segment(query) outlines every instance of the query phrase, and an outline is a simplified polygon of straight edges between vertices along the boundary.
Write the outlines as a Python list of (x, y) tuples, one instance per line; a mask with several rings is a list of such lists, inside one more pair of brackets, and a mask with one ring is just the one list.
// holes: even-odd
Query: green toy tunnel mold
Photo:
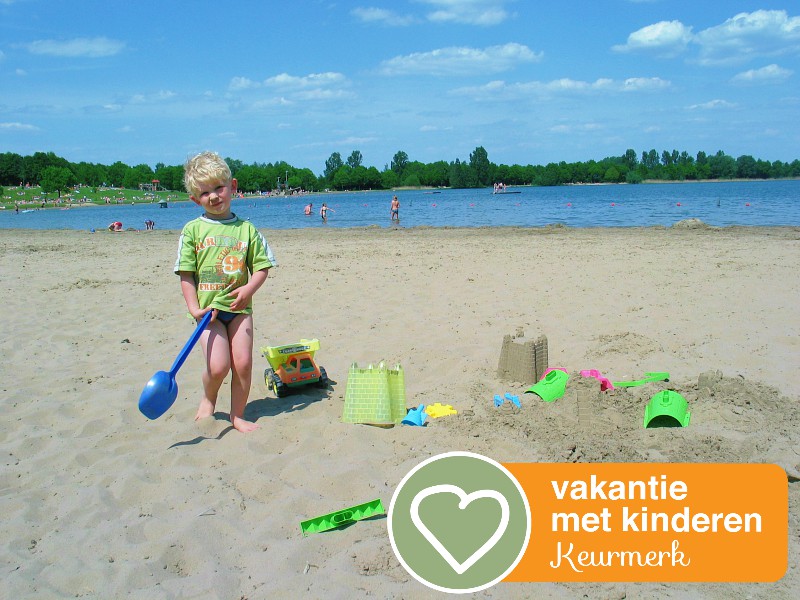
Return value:
[(566, 385), (569, 375), (561, 370), (553, 369), (548, 372), (541, 380), (529, 388), (525, 393), (534, 393), (541, 397), (545, 402), (551, 402), (560, 398), (565, 394)]
[(689, 425), (691, 415), (688, 409), (688, 403), (681, 395), (674, 391), (669, 390), (665, 390), (653, 396), (645, 408), (644, 423), (644, 428), (673, 427), (685, 427)]

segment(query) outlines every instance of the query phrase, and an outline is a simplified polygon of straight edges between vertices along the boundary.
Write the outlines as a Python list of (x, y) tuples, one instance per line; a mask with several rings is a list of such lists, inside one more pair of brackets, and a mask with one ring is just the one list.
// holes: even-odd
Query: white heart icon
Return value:
[[(410, 514), (412, 521), (425, 538), (459, 575), (463, 574), (495, 546), (502, 537), (508, 527), (510, 509), (507, 499), (500, 493), (495, 490), (480, 490), (467, 494), (459, 487), (447, 484), (433, 486), (422, 490), (413, 498), (410, 507)], [(491, 498), (499, 502), (502, 512), (500, 522), (496, 530), (485, 543), (462, 563), (458, 562), (433, 533), (425, 526), (419, 515), (419, 505), (426, 497), (442, 493), (456, 494), (459, 498), (458, 508), (462, 510), (475, 500), (485, 498)]]

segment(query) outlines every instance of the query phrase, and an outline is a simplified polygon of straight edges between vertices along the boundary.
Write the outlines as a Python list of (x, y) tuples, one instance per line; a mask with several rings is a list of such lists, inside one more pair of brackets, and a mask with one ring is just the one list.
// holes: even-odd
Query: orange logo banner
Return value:
[(503, 463), (522, 486), (531, 508), (531, 535), (523, 558), (504, 581), (573, 581), (596, 582), (621, 581), (764, 582), (780, 580), (788, 566), (788, 485), (786, 473), (779, 466), (766, 464), (699, 464), (649, 463), (615, 464)]

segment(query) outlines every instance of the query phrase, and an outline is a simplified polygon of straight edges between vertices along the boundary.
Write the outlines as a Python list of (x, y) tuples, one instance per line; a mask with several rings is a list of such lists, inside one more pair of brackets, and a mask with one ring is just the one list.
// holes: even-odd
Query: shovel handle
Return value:
[(171, 377), (174, 377), (177, 372), (181, 367), (199, 339), (202, 333), (206, 328), (211, 320), (213, 311), (209, 311), (201, 319), (192, 335), (179, 353), (169, 372)]

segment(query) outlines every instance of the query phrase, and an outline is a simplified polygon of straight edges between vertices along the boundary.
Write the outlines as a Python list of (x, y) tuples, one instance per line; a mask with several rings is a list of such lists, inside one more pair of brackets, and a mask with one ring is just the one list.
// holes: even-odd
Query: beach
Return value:
[[(384, 518), (372, 518), (340, 530), (302, 537), (300, 521), (379, 498), (387, 510), (396, 486), (416, 464), (443, 451), (471, 451), (501, 462), (695, 462), (778, 463), (789, 478), (789, 568), (775, 583), (502, 583), (466, 598), (793, 598), (800, 595), (800, 383), (799, 376), (800, 227), (708, 227), (692, 222), (686, 226), (633, 228), (451, 228), (263, 229), (279, 263), (254, 299), (255, 357), (248, 415), (261, 428), (245, 436), (229, 428), (227, 379), (213, 419), (193, 422), (201, 391), (202, 354), (196, 348), (178, 374), (178, 400), (163, 417), (149, 422), (136, 408), (140, 392), (155, 371), (167, 370), (193, 329), (173, 272), (178, 231), (111, 232), (0, 230), (7, 321), (1, 342), (4, 421), (0, 441), (4, 461), (0, 502), (5, 598), (442, 598), (407, 574), (392, 551)], [(606, 391), (579, 421), (575, 396), (544, 404), (523, 393), (530, 383), (509, 381), (497, 375), (501, 346), (506, 334), (521, 340), (547, 336), (549, 364), (571, 372), (595, 368), (615, 381), (637, 379), (646, 372), (668, 371), (669, 383)], [(383, 428), (341, 423), (349, 367), (383, 362), (404, 367), (407, 405), (451, 404), (459, 414), (431, 420), (428, 426)], [(310, 387), (278, 400), (265, 384), (260, 346), (294, 343), (302, 338), (321, 340), (316, 357), (332, 381), (328, 391)], [(692, 407), (691, 426), (645, 430), (641, 420), (648, 397), (666, 387), (682, 394)], [(494, 394), (519, 394), (523, 408), (494, 407)]]

